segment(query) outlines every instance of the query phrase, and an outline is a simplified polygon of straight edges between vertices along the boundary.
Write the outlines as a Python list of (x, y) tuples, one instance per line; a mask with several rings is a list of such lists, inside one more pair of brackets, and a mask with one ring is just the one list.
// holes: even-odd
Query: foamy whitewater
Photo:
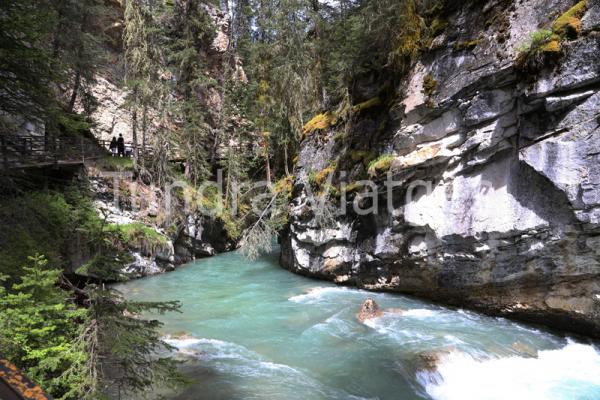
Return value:
[(435, 374), (420, 372), (418, 378), (419, 382), (425, 387), (428, 394), (436, 400), (453, 400), (476, 399), (501, 400), (510, 399), (553, 400), (587, 399), (592, 400), (600, 399), (600, 354), (592, 346), (570, 343), (560, 349), (539, 351), (536, 358), (513, 357), (495, 358), (487, 360), (477, 360), (465, 353), (453, 352), (444, 358), (438, 369), (438, 373), (442, 380), (436, 379)]
[[(156, 394), (175, 400), (261, 399), (268, 400), (358, 399), (511, 400), (600, 400), (600, 351), (591, 343), (579, 342), (549, 333), (541, 328), (516, 323), (505, 319), (487, 317), (470, 311), (445, 308), (403, 296), (369, 292), (317, 282), (286, 272), (276, 265), (276, 255), (250, 263), (234, 252), (199, 261), (167, 274), (130, 282), (116, 287), (128, 297), (138, 300), (179, 300), (183, 302), (183, 312), (158, 316), (164, 323), (165, 341), (178, 349), (173, 353), (183, 361), (181, 369), (195, 380), (195, 384), (177, 393), (162, 391)], [(360, 323), (355, 316), (366, 297), (373, 297), (384, 312), (383, 316)]]

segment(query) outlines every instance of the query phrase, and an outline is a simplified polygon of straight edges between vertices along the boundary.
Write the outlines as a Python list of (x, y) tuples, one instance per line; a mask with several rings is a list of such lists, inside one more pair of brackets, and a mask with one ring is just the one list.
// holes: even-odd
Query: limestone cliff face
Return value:
[[(112, 0), (107, 2), (111, 5), (111, 11), (102, 24), (105, 28), (106, 35), (111, 39), (105, 49), (107, 61), (105, 67), (95, 78), (95, 82), (89, 89), (95, 100), (95, 104), (89, 117), (95, 122), (92, 132), (97, 139), (104, 140), (109, 140), (120, 135), (124, 137), (126, 142), (132, 142), (132, 117), (127, 105), (128, 90), (123, 83), (125, 78), (122, 37), (125, 26), (123, 12), (124, 6), (122, 1)], [(224, 79), (224, 64), (226, 60), (232, 63), (235, 78), (245, 84), (247, 80), (241, 61), (236, 56), (229, 58), (226, 53), (229, 49), (230, 21), (230, 16), (226, 13), (211, 5), (201, 5), (212, 20), (216, 31), (213, 42), (202, 51), (202, 56), (207, 66), (207, 74), (218, 82)], [(222, 95), (218, 90), (211, 88), (200, 101), (216, 114), (221, 113)], [(152, 143), (156, 132), (160, 127), (160, 122), (156, 110), (150, 110), (148, 117), (148, 142)], [(77, 112), (85, 111), (80, 101), (77, 105)], [(166, 71), (160, 79), (172, 79)]]
[[(518, 2), (485, 2), (457, 6), (448, 17), (449, 27), (433, 41), (430, 51), (420, 56), (397, 91), (397, 107), (378, 107), (361, 112), (345, 140), (333, 129), (306, 138), (300, 156), (289, 227), (282, 242), (282, 265), (292, 271), (369, 289), (402, 292), (452, 304), (546, 324), (600, 337), (600, 30), (600, 1), (589, 0), (578, 38), (561, 42), (561, 55), (555, 63), (549, 63), (536, 74), (522, 75), (515, 67), (518, 46), (534, 31), (548, 25), (574, 4), (564, 0), (527, 0)], [(333, 226), (322, 227), (307, 206), (307, 188), (311, 171), (323, 170), (338, 154), (355, 154), (352, 162), (337, 161), (348, 168), (350, 180), (358, 180), (364, 171), (360, 158), (363, 153), (390, 154), (393, 179), (399, 182), (390, 198), (386, 197), (383, 176), (376, 177), (380, 194), (377, 213), (359, 216), (349, 205), (347, 215), (338, 217)]]

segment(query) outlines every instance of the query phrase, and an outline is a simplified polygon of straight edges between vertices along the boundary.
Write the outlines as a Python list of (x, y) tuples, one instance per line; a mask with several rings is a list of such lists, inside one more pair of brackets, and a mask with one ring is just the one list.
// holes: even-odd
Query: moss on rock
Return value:
[(424, 90), (422, 90), (424, 95), (429, 98), (434, 94), (438, 84), (437, 80), (433, 78), (432, 74), (429, 74), (424, 77), (422, 86)]
[(304, 125), (303, 130), (303, 134), (305, 138), (310, 135), (316, 131), (325, 130), (333, 126), (337, 123), (337, 118), (334, 114), (330, 112), (326, 112), (317, 115)]
[(380, 98), (379, 97), (375, 97), (366, 101), (353, 106), (352, 109), (353, 113), (358, 113), (368, 109), (376, 107), (382, 104), (382, 102)]
[(584, 0), (579, 2), (564, 13), (558, 18), (557, 18), (552, 27), (552, 31), (559, 36), (574, 39), (581, 33), (581, 19), (584, 15), (587, 7), (587, 0)]
[(395, 158), (394, 156), (389, 154), (385, 154), (380, 156), (374, 160), (370, 163), (368, 168), (368, 172), (370, 176), (376, 176), (383, 172), (386, 172), (390, 170), (392, 162)]
[(480, 44), (481, 40), (479, 39), (473, 39), (475, 40), (461, 41), (457, 42), (454, 46), (455, 49), (460, 51), (465, 50), (469, 50), (469, 51), (474, 49)]

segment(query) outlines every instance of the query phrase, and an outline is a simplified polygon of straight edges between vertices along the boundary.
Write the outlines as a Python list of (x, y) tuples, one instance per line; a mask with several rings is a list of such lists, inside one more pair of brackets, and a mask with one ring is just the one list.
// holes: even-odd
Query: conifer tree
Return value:
[(0, 286), (0, 345), (3, 355), (25, 371), (29, 377), (41, 385), (57, 399), (80, 399), (88, 378), (85, 369), (87, 357), (83, 344), (77, 340), (82, 330), (82, 324), (86, 317), (86, 310), (75, 305), (68, 292), (64, 291), (57, 286), (62, 271), (47, 269), (47, 261), (43, 256), (30, 257), (30, 264), (24, 267), (20, 283), (14, 284), (9, 292)]

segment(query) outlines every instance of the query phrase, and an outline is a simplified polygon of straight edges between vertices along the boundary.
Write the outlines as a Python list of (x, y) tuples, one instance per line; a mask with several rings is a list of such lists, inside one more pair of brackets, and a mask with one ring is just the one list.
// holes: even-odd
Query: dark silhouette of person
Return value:
[(116, 156), (118, 149), (117, 151), (118, 146), (117, 139), (116, 137), (113, 137), (110, 143), (109, 148), (110, 152), (112, 156)]
[(118, 155), (124, 157), (125, 155), (125, 144), (124, 139), (122, 136), (122, 134), (120, 134), (117, 142), (118, 150)]

